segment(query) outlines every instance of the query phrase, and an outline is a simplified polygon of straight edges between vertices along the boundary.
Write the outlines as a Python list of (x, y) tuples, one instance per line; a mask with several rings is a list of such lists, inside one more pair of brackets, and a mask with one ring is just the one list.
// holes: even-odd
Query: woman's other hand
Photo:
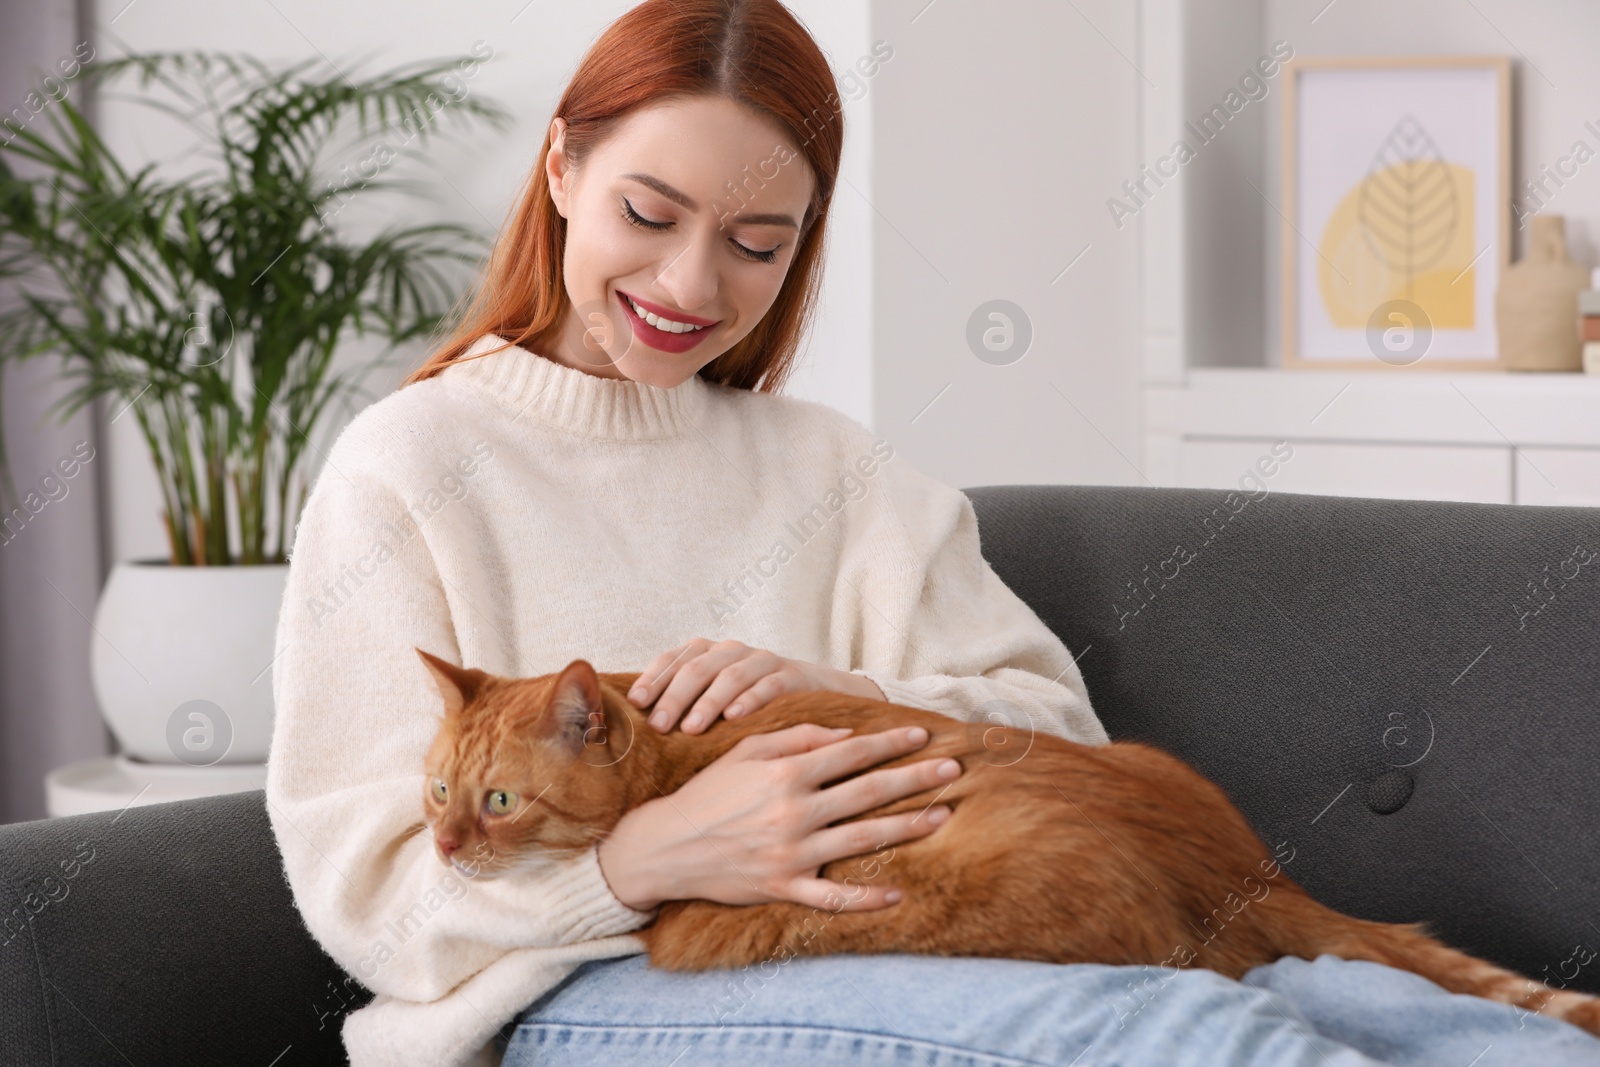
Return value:
[[(809, 723), (743, 738), (673, 793), (653, 799), (627, 812), (597, 849), (601, 869), (616, 898), (643, 912), (671, 899), (704, 899), (738, 905), (791, 901), (832, 911), (877, 909), (897, 902), (901, 893), (890, 884), (843, 886), (818, 874), (831, 861), (861, 855), (930, 833), (950, 815), (949, 805), (938, 805), (836, 825), (831, 824), (928, 789), (946, 786), (962, 772), (956, 759), (936, 758), (854, 774), (916, 750), (929, 739), (924, 727), (903, 727), (851, 737), (848, 728), (832, 729)], [(823, 790), (821, 785), (855, 774)]]
[(658, 656), (642, 671), (628, 698), (638, 708), (656, 704), (648, 720), (651, 726), (665, 733), (684, 715), (682, 729), (687, 733), (700, 733), (720, 715), (731, 720), (746, 715), (782, 694), (814, 690), (836, 691), (880, 700), (886, 697), (875, 683), (860, 675), (785, 657), (733, 640), (714, 641), (699, 636)]

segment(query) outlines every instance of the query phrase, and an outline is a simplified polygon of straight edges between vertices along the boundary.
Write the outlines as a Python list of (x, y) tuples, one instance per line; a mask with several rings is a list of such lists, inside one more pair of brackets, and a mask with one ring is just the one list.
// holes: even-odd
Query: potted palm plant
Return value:
[[(264, 761), (271, 733), (270, 662), (289, 544), (318, 451), (314, 440), (365, 395), (363, 380), (405, 342), (437, 331), (461, 289), (461, 275), (488, 247), (483, 236), (448, 222), (396, 227), (357, 240), (334, 220), (351, 199), (413, 187), (387, 173), (447, 118), (506, 122), (504, 110), (465, 91), (487, 54), (408, 66), (369, 78), (311, 77), (311, 62), (276, 70), (248, 57), (191, 52), (140, 55), (84, 65), (79, 78), (102, 85), (128, 73), (157, 90), (134, 98), (168, 112), (196, 131), (210, 165), (165, 178), (155, 163), (130, 172), (64, 94), (0, 144), (0, 273), (14, 293), (0, 319), (0, 363), (57, 354), (70, 385), (56, 409), (62, 418), (97, 399), (137, 422), (157, 474), (168, 556), (117, 563), (97, 604), (91, 669), (101, 710), (128, 757), (155, 763), (203, 766)], [(361, 164), (330, 177), (320, 160), (336, 133), (366, 144)], [(341, 369), (334, 358), (344, 343), (367, 334), (387, 340), (385, 354)], [(1, 518), (25, 516), (0, 451)]]

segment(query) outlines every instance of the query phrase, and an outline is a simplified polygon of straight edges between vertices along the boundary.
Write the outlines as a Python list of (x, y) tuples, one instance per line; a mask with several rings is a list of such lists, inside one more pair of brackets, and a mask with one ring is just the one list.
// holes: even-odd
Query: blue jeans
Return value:
[(835, 1064), (943, 1067), (1252, 1065), (1338, 1067), (1392, 1064), (1456, 1067), (1600, 1065), (1600, 1040), (1573, 1026), (1474, 997), (1452, 995), (1419, 976), (1373, 963), (1323, 956), (1312, 962), (1290, 956), (1233, 981), (1213, 972), (1090, 964), (1060, 965), (1005, 959), (895, 955), (808, 956), (741, 970), (676, 973), (649, 968), (643, 955), (587, 962), (508, 1025), (503, 1067), (746, 1067), (823, 1067)]

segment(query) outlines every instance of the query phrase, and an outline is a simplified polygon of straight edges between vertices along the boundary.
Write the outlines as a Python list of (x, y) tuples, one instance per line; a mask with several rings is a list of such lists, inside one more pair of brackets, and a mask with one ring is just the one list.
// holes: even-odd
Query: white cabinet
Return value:
[[(1419, 497), (1495, 503), (1512, 503), (1511, 452), (1505, 448), (1470, 446), (1368, 444), (1316, 441), (1293, 443), (1289, 460), (1278, 463), (1274, 475), (1259, 479), (1271, 491), (1415, 499)], [(1180, 451), (1179, 486), (1205, 488), (1234, 488), (1272, 441), (1221, 441), (1198, 439), (1185, 441)]]
[(1570, 505), (1600, 507), (1600, 449), (1526, 447), (1516, 450), (1515, 473), (1515, 499), (1517, 503), (1553, 505)]
[(1145, 474), (1157, 485), (1235, 489), (1260, 458), (1292, 447), (1291, 459), (1266, 464), (1275, 471), (1263, 480), (1269, 489), (1320, 494), (1527, 504), (1600, 506), (1600, 377), (1575, 374), (1500, 374), (1348, 373), (1270, 369), (1191, 369), (1180, 382), (1146, 384)]

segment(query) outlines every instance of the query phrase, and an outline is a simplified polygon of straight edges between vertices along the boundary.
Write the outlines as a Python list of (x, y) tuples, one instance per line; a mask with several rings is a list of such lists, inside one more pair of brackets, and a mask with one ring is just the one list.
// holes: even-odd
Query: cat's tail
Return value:
[(1600, 1037), (1600, 997), (1553, 988), (1454, 949), (1429, 936), (1423, 923), (1394, 924), (1357, 919), (1326, 908), (1305, 895), (1296, 910), (1303, 912), (1292, 925), (1301, 944), (1291, 953), (1311, 960), (1321, 953), (1375, 962), (1416, 973), (1451, 992), (1478, 996), (1568, 1022)]

